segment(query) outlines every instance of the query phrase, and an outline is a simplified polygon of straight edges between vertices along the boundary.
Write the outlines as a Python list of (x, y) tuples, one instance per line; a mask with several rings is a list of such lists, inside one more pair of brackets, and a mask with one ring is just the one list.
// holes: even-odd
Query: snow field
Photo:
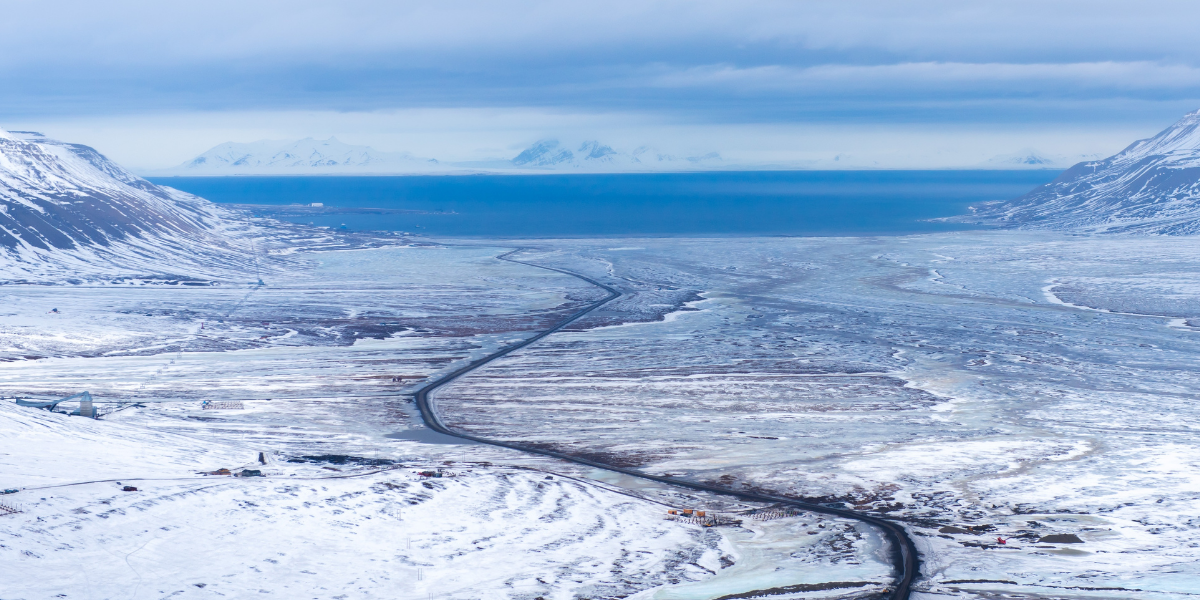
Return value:
[(546, 475), (483, 469), (425, 481), (405, 469), (357, 477), (286, 477), (288, 468), (273, 466), (267, 479), (212, 477), (190, 482), (141, 480), (138, 492), (122, 492), (116, 484), (96, 484), (26, 491), (25, 512), (0, 521), (6, 542), (0, 562), (5, 598), (42, 598), (60, 594), (76, 598), (244, 597), (249, 594), (270, 594), (287, 598), (425, 598), (429, 595), (452, 598), (571, 597), (619, 594), (661, 584), (705, 577), (731, 549), (717, 533), (663, 520), (658, 506), (569, 481), (547, 479)]
[[(572, 278), (494, 261), (490, 249), (390, 249), (316, 254), (313, 270), (297, 272), (293, 283), (251, 289), (79, 286), (67, 293), (39, 286), (9, 286), (12, 354), (0, 366), (3, 393), (53, 396), (87, 388), (100, 399), (142, 402), (95, 421), (0, 404), (0, 485), (26, 488), (3, 498), (25, 511), (0, 520), (0, 598), (77, 597), (237, 597), (264, 592), (289, 597), (535, 598), (612, 597), (708, 578), (737, 561), (736, 544), (719, 531), (665, 520), (665, 505), (559, 475), (468, 463), (481, 460), (553, 466), (490, 447), (418, 443), (385, 435), (419, 431), (419, 419), (403, 396), (421, 381), (517, 339), (580, 301), (591, 297)], [(222, 467), (262, 469), (266, 479), (196, 475)], [(380, 338), (355, 335), (378, 323), (407, 319), (405, 329)], [(446, 464), (457, 476), (422, 481), (412, 472)], [(242, 401), (243, 410), (201, 410), (201, 399)], [(323, 455), (350, 455), (381, 466), (320, 462)], [(19, 354), (34, 348), (48, 357), (27, 360)], [(45, 302), (55, 302), (60, 314), (44, 314)], [(257, 465), (258, 452), (265, 452), (271, 464)], [(286, 462), (295, 456), (317, 456), (302, 463)]]
[[(874, 239), (623, 240), (618, 253), (611, 240), (546, 243), (529, 259), (577, 270), (632, 292), (668, 285), (691, 291), (707, 299), (660, 321), (642, 319), (638, 307), (622, 308), (634, 324), (603, 326), (621, 318), (619, 311), (576, 327), (476, 372), (442, 391), (440, 403), (450, 422), (476, 433), (527, 441), (681, 477), (832, 501), (904, 520), (922, 548), (922, 597), (1026, 597), (1181, 598), (1200, 578), (1195, 538), (1200, 522), (1195, 436), (1200, 340), (1188, 324), (1197, 306), (1189, 296), (1198, 248), (1195, 238), (1068, 237), (1048, 234), (961, 233)], [(1039, 543), (1049, 534), (1078, 534), (1083, 544)], [(1047, 286), (1069, 298), (1071, 307), (1045, 295)], [(945, 526), (978, 530), (943, 533)]]
[[(706, 577), (732, 558), (733, 548), (718, 532), (663, 519), (664, 506), (574, 480), (536, 471), (458, 464), (442, 478), (423, 478), (414, 472), (439, 468), (425, 460), (404, 465), (332, 467), (318, 462), (290, 463), (273, 454), (268, 465), (258, 465), (252, 447), (157, 431), (152, 427), (78, 418), (19, 407), (0, 402), (0, 467), (4, 486), (22, 489), (2, 499), (22, 512), (0, 517), (0, 598), (60, 598), (243, 597), (251, 592), (289, 597), (426, 598), (429, 594), (451, 598), (571, 597), (621, 594)], [(198, 475), (219, 468), (264, 470), (264, 479)], [(122, 485), (137, 486), (137, 492), (121, 492)]]
[[(1190, 329), (1187, 276), (1195, 270), (1196, 241), (988, 233), (866, 239), (544, 241), (518, 258), (584, 272), (631, 292), (619, 304), (438, 391), (438, 403), (450, 423), (474, 433), (544, 445), (654, 472), (835, 502), (904, 520), (923, 551), (921, 597), (1182, 598), (1200, 576), (1194, 540), (1200, 518), (1195, 437), (1198, 339)], [(413, 248), (321, 253), (293, 278), (253, 292), (220, 327), (193, 335), (188, 324), (241, 300), (202, 289), (138, 296), (109, 287), (71, 288), (69, 314), (117, 313), (110, 321), (77, 317), (80, 330), (145, 332), (110, 342), (51, 340), (62, 324), (25, 309), (55, 296), (32, 286), (6, 286), (22, 329), (9, 334), (10, 360), (0, 364), (0, 388), (5, 394), (91, 391), (146, 401), (59, 442), (44, 435), (1, 446), (6, 468), (35, 484), (65, 474), (64, 482), (160, 477), (164, 497), (217, 479), (196, 479), (192, 469), (243, 465), (257, 456), (346, 455), (473, 471), (432, 498), (509, 497), (537, 506), (536, 478), (501, 467), (464, 467), (479, 462), (546, 467), (547, 462), (488, 447), (426, 444), (384, 435), (417, 431), (417, 418), (402, 395), (420, 380), (509, 343), (595, 296), (564, 276), (493, 260), (496, 248)], [(804, 517), (714, 532), (722, 541), (612, 543), (682, 560), (669, 568), (630, 562), (658, 574), (620, 584), (602, 577), (617, 550), (582, 552), (583, 542), (517, 547), (522, 556), (551, 555), (572, 565), (527, 559), (541, 570), (534, 579), (465, 578), (446, 595), (468, 597), (470, 586), (507, 590), (504, 597), (625, 594), (702, 600), (776, 587), (782, 597), (870, 596), (890, 577), (875, 532), (833, 523), (810, 535)], [(415, 480), (338, 465), (275, 463), (267, 471), (304, 489), (265, 492), (261, 482), (230, 480), (197, 495), (225, 507), (243, 494), (277, 520), (294, 513), (331, 525), (297, 506), (342, 494), (378, 499), (337, 508), (376, 528), (388, 493), (433, 493)], [(609, 490), (602, 508), (566, 491), (555, 497), (621, 527), (624, 502), (645, 502), (660, 521), (663, 507)], [(564, 534), (545, 508), (512, 512), (531, 539)], [(380, 571), (347, 565), (338, 594), (384, 582)], [(437, 556), (485, 557), (465, 532), (449, 537)], [(38, 515), (66, 522), (92, 499), (79, 497)], [(244, 400), (245, 411), (200, 411), (201, 398)], [(694, 496), (638, 490), (674, 508), (698, 505)], [(113, 432), (116, 467), (92, 464), (76, 455), (104, 456), (104, 439)], [(243, 557), (238, 535), (225, 533), (210, 545)], [(1084, 544), (1039, 543), (1048, 534), (1078, 534)], [(309, 477), (353, 475), (321, 490)], [(462, 517), (468, 530), (488, 531), (485, 517)], [(10, 548), (23, 549), (41, 541), (21, 531)], [(23, 359), (17, 353), (40, 344), (49, 358)], [(265, 570), (266, 553), (236, 560)], [(311, 561), (318, 553), (292, 551), (286, 560)], [(560, 521), (588, 530), (591, 515)], [(133, 503), (110, 490), (94, 497)], [(401, 566), (399, 554), (371, 557)], [(61, 446), (72, 458), (40, 450)], [(94, 537), (63, 542), (83, 548)], [(127, 531), (155, 531), (148, 521)], [(153, 340), (158, 325), (170, 344)]]

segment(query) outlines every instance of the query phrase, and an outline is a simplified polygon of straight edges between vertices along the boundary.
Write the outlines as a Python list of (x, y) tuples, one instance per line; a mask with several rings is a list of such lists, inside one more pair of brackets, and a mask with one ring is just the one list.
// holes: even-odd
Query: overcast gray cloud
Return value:
[(801, 60), (805, 51), (884, 53), (897, 58), (975, 62), (1021, 62), (1166, 59), (1185, 60), (1200, 54), (1192, 40), (1197, 9), (1194, 2), (1045, 2), (965, 3), (957, 1), (872, 2), (629, 2), (582, 3), (538, 1), (480, 2), (389, 2), (370, 0), (331, 2), (276, 1), (238, 2), (219, 0), (202, 3), (103, 2), (5, 2), (6, 34), (0, 42), (6, 64), (60, 60), (149, 65), (216, 62), (253, 58), (289, 63), (315, 64), (353, 56), (402, 58), (414, 65), (432, 66), (517, 59), (549, 65), (587, 55), (599, 63), (621, 57), (638, 61), (665, 58), (710, 60), (737, 56)]
[(986, 127), (1002, 123), (1086, 123), (1093, 127), (1157, 126), (1200, 104), (1200, 46), (1194, 42), (1194, 24), (1200, 21), (1200, 4), (1193, 2), (885, 2), (548, 2), (212, 1), (203, 3), (75, 2), (0, 2), (5, 21), (0, 27), (0, 123), (60, 121), (90, 115), (98, 119), (144, 114), (337, 111), (370, 112), (422, 109), (529, 108), (558, 113), (643, 114), (664, 122), (705, 124), (768, 123), (955, 123)]

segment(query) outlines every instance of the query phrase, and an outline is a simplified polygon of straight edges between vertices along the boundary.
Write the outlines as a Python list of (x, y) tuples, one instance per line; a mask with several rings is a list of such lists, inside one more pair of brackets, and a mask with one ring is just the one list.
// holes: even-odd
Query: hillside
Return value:
[(1139, 233), (1181, 235), (1200, 233), (1200, 110), (1191, 113), (1153, 137), (1135, 142), (1119, 153), (1103, 160), (1082, 162), (1068, 169), (1053, 181), (1015, 200), (983, 204), (973, 208), (972, 220), (1010, 228), (1119, 233)]
[(53, 140), (34, 132), (0, 132), (0, 278), (11, 280), (74, 280), (120, 276), (203, 276), (254, 272), (254, 238), (264, 231), (239, 214), (221, 208), (201, 198), (142, 180), (89, 147)]

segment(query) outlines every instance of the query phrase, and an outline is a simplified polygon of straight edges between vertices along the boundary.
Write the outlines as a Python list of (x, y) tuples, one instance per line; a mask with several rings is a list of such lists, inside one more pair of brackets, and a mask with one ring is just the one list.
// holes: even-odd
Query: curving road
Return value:
[(864, 522), (883, 531), (891, 546), (891, 558), (895, 571), (899, 574), (887, 597), (891, 600), (908, 600), (911, 584), (918, 572), (918, 554), (911, 538), (900, 524), (865, 513), (815, 504), (780, 496), (733, 490), (716, 486), (648, 474), (642, 472), (569, 455), (502, 441), (483, 438), (451, 429), (443, 423), (434, 408), (430, 395), (433, 391), (450, 383), (460, 377), (493, 361), (534, 343), (560, 330), (607, 303), (621, 296), (618, 290), (580, 274), (565, 270), (514, 259), (510, 257), (524, 249), (518, 249), (499, 255), (497, 259), (560, 273), (580, 279), (607, 291), (606, 297), (587, 306), (551, 327), (523, 341), (509, 346), (435, 379), (415, 392), (415, 399), (425, 424), (434, 431), (467, 440), (555, 458), (678, 487), (730, 496), (749, 501), (784, 504), (807, 511), (837, 516)]

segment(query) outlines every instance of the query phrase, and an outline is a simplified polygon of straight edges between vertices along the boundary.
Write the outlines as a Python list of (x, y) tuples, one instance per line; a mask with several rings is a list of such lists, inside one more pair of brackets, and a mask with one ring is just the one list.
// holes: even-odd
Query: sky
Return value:
[(621, 150), (646, 145), (677, 154), (719, 152), (729, 164), (809, 168), (840, 165), (885, 168), (963, 167), (1031, 149), (1067, 160), (1114, 153), (1200, 107), (1200, 44), (1194, 43), (1200, 4), (1192, 1), (1088, 2), (834, 1), (612, 1), (591, 4), (561, 1), (209, 1), (201, 3), (0, 0), (0, 128), (37, 130), (61, 139), (85, 143), (136, 169), (175, 166), (222, 142), (335, 137), (344, 142), (452, 161), (510, 158), (537, 139), (600, 140)]

